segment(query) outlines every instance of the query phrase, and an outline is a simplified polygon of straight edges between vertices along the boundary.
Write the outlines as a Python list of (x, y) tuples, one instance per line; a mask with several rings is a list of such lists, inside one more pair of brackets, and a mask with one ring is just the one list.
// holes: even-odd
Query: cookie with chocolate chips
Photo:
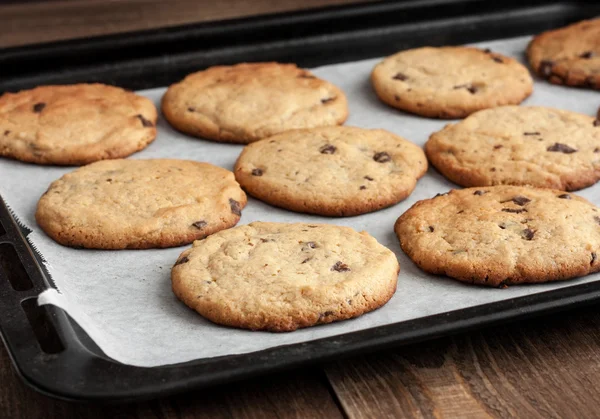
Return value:
[(457, 124), (449, 125), (431, 135), (425, 147), (428, 159), (445, 177), (462, 186), (483, 186), (504, 184), (533, 186), (565, 190), (577, 190), (591, 185), (600, 180), (600, 126), (595, 118), (573, 112), (542, 107), (526, 106), (504, 106), (477, 112)]
[(69, 165), (81, 165), (104, 159), (123, 158), (146, 147), (156, 136), (157, 111), (153, 103), (148, 99), (117, 87), (100, 84), (63, 85), (43, 86), (14, 93), (6, 93), (0, 97), (0, 155), (11, 158), (38, 164)]
[(447, 195), (417, 202), (396, 221), (395, 230), (403, 250), (421, 269), (432, 274), (445, 275), (465, 282), (497, 287), (511, 284), (544, 282), (570, 279), (600, 271), (600, 210), (583, 198), (557, 190), (509, 186), (494, 186), (489, 187), (454, 190)]
[(53, 183), (39, 201), (36, 214), (37, 223), (55, 241), (66, 246), (104, 249), (129, 249), (160, 248), (184, 245), (236, 224), (246, 203), (246, 197), (230, 171), (205, 163), (183, 160), (158, 159), (154, 160), (111, 160), (93, 163), (65, 175)]
[(600, 89), (600, 18), (590, 20), (586, 20), (558, 29), (545, 32), (535, 37), (528, 46), (527, 53), (531, 66), (539, 76), (548, 80), (552, 83), (564, 85), (584, 87)]
[(178, 298), (208, 320), (223, 325), (248, 329), (280, 332), (353, 318), (378, 308), (386, 303), (395, 292), (400, 267), (395, 255), (366, 232), (359, 233), (347, 227), (322, 224), (254, 222), (217, 233), (202, 241), (195, 242), (192, 248), (183, 252), (173, 266), (171, 274), (173, 292)]
[(421, 148), (402, 138), (387, 131), (352, 127), (325, 127), (287, 132), (247, 145), (236, 162), (234, 172), (237, 180), (250, 195), (270, 204), (299, 212), (333, 216), (350, 216), (377, 210), (394, 204), (406, 198), (414, 189), (417, 181), (427, 171), (427, 161)]
[(511, 104), (518, 104), (530, 95), (533, 89), (533, 82), (528, 70), (516, 60), (490, 51), (469, 47), (425, 47), (400, 52), (385, 59), (376, 66), (371, 75), (372, 84), (378, 97), (385, 103), (395, 108), (427, 117), (447, 119), (464, 117), (478, 110)]
[(293, 64), (271, 63), (246, 63), (233, 66), (219, 66), (188, 75), (184, 80), (169, 87), (162, 101), (162, 111), (167, 119), (176, 129), (191, 135), (222, 142), (249, 143), (288, 130), (342, 124), (347, 118), (348, 110), (346, 97), (340, 89), (328, 82), (318, 78), (308, 71), (300, 68)]

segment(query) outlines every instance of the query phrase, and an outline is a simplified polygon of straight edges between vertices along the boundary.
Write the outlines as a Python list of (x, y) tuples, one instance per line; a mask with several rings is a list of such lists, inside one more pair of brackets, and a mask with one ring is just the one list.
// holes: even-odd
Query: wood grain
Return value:
[(35, 392), (22, 383), (13, 370), (5, 348), (0, 343), (0, 417), (15, 419), (50, 418), (71, 419), (95, 419), (117, 417), (121, 419), (138, 418), (242, 418), (246, 419), (273, 418), (342, 418), (342, 415), (329, 392), (325, 378), (319, 369), (311, 369), (276, 375), (210, 389), (191, 392), (178, 396), (125, 405), (105, 406), (98, 404), (71, 403), (52, 399)]
[(211, 21), (254, 15), (302, 10), (318, 7), (355, 3), (366, 0), (255, 0), (251, 1), (235, 0), (204, 1), (190, 0), (129, 0), (123, 1), (89, 0), (67, 1), (63, 0), (34, 3), (10, 4), (0, 5), (0, 48), (36, 43), (117, 33)]
[(343, 408), (349, 418), (453, 418), (516, 417), (539, 418), (587, 418), (598, 417), (597, 408), (600, 404), (600, 393), (598, 389), (600, 374), (600, 315), (595, 308), (551, 316), (517, 325), (493, 328), (483, 331), (416, 345), (389, 352), (333, 364), (326, 367), (326, 372)]

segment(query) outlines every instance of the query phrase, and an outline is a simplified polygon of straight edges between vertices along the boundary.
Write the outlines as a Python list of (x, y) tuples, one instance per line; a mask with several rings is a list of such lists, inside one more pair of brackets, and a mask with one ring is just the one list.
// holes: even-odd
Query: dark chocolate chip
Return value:
[(476, 190), (473, 194), (473, 195), (477, 195), (479, 196), (483, 195), (489, 191), (480, 190)]
[(332, 315), (335, 313), (332, 311), (325, 311), (325, 312), (320, 314), (320, 318), (327, 317)]
[(394, 98), (396, 101), (400, 101), (400, 96), (396, 95), (395, 94)]
[(195, 108), (191, 107), (189, 107), (186, 109), (190, 112), (195, 112)]
[(590, 265), (593, 265), (596, 260), (597, 260), (597, 256), (596, 252), (592, 252), (591, 254), (591, 258)]
[(444, 193), (439, 193), (434, 196), (434, 198), (435, 198), (448, 195), (450, 193), (448, 192)]
[(395, 80), (406, 81), (408, 78), (409, 77), (404, 74), (399, 72), (392, 78)]
[(506, 225), (503, 223), (498, 225), (501, 229), (506, 229)]
[(563, 199), (565, 199), (570, 200), (571, 198), (572, 197), (568, 194), (562, 194), (558, 196), (558, 198)]
[(461, 210), (457, 212), (457, 214), (461, 214), (464, 213), (464, 210)]
[(600, 217), (598, 216), (594, 216), (594, 218), (595, 222), (599, 224), (600, 226)]
[(326, 144), (319, 149), (322, 154), (333, 154), (336, 152), (337, 148), (334, 146), (330, 144)]
[(598, 147), (594, 149), (594, 153), (600, 153), (600, 148)]
[(336, 99), (336, 97), (331, 97), (327, 98), (321, 99), (321, 103), (324, 104), (328, 103)]
[(489, 170), (492, 172), (496, 172), (496, 168), (494, 167), (493, 167)]
[(190, 260), (189, 259), (187, 256), (184, 256), (184, 257), (176, 261), (175, 266), (186, 263)]
[(152, 122), (146, 119), (143, 115), (139, 114), (138, 113), (137, 117), (141, 122), (144, 127), (152, 127), (154, 126)]
[(203, 221), (205, 220), (199, 220), (201, 221), (197, 221), (193, 223), (192, 222), (192, 226), (198, 228), (196, 229), (201, 229), (207, 226), (207, 222)]
[(503, 145), (496, 145), (492, 148), (497, 149), (499, 149), (503, 147)]
[(332, 266), (331, 270), (334, 271), (341, 272), (345, 272), (350, 271), (350, 268), (345, 264), (340, 261), (338, 261)]
[(391, 156), (386, 152), (378, 152), (373, 156), (373, 160), (377, 161), (375, 162), (383, 163), (388, 162), (391, 160)]
[(561, 152), (566, 154), (570, 154), (579, 151), (565, 144), (561, 143), (556, 143), (553, 145), (548, 147), (546, 151), (555, 152)]
[(365, 190), (367, 187), (364, 185), (362, 185), (358, 188), (361, 190)]
[(539, 73), (544, 77), (550, 77), (552, 74), (552, 68), (554, 64), (554, 62), (547, 60), (543, 60), (540, 64), (539, 69)]
[(10, 130), (6, 130), (5, 132), (4, 130), (4, 135), (6, 136), (10, 134), (11, 131)]
[(528, 228), (527, 228), (523, 230), (521, 234), (524, 239), (527, 240), (532, 240), (534, 236), (535, 233), (536, 232)]
[(511, 201), (520, 206), (523, 206), (532, 201), (528, 198), (523, 196), (518, 195), (507, 201), (503, 201), (500, 203), (509, 202)]
[(462, 84), (464, 85), (459, 85), (452, 87), (455, 89), (459, 89), (464, 88), (468, 90), (471, 94), (475, 94), (478, 90), (477, 87), (474, 86), (470, 84)]
[(429, 226), (428, 228), (430, 232), (434, 232), (434, 230), (435, 230), (433, 226)]
[(536, 132), (538, 131), (534, 132), (524, 132), (523, 135), (528, 136), (536, 136), (540, 135), (540, 132)]
[(587, 51), (579, 55), (579, 57), (585, 59), (589, 59), (595, 56), (596, 54), (595, 55), (594, 51)]
[(491, 49), (487, 48), (483, 50), (483, 52), (488, 54), (492, 52)]
[(493, 61), (497, 62), (498, 63), (503, 63), (503, 60), (499, 57), (492, 57)]
[(595, 119), (593, 122), (593, 126), (596, 127), (600, 126), (600, 119)]
[(304, 264), (311, 260), (313, 258), (308, 258), (304, 259), (301, 263), (302, 264)]
[(251, 174), (254, 176), (262, 176), (263, 174), (263, 170), (259, 168), (256, 168), (252, 170)]
[(311, 241), (306, 243), (307, 247), (312, 248), (310, 249), (314, 249), (318, 247), (316, 243)]
[(508, 208), (503, 208), (502, 210), (503, 212), (519, 214), (525, 212), (527, 212), (527, 210), (523, 208), (516, 209)]
[(241, 210), (239, 202), (234, 200), (235, 199), (230, 198), (229, 201), (232, 213), (236, 215), (241, 216)]
[(369, 181), (373, 181), (374, 179), (372, 177), (368, 176), (364, 176), (364, 180), (365, 179)]
[(46, 106), (46, 104), (42, 102), (38, 103), (36, 103), (33, 107), (33, 112), (38, 113), (42, 112), (43, 110)]

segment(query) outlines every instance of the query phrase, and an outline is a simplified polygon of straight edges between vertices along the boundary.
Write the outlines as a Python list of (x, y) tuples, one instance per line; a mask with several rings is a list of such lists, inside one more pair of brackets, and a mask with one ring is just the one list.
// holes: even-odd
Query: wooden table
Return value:
[[(95, 404), (76, 404), (53, 400), (29, 390), (15, 375), (5, 349), (0, 344), (0, 417), (13, 418), (138, 418), (182, 418), (215, 417), (265, 418), (291, 417), (362, 418), (445, 417), (478, 418), (482, 417), (577, 418), (597, 417), (600, 404), (600, 314), (592, 307), (532, 320), (396, 349), (219, 387), (152, 401), (119, 406), (102, 406)], [(0, 30), (0, 47), (32, 43), (41, 39), (54, 40), (285, 10), (348, 2), (343, 0), (259, 0), (252, 2), (229, 0), (218, 2), (143, 0), (106, 1), (102, 0), (72, 0), (3, 4), (0, 8), (3, 26)]]

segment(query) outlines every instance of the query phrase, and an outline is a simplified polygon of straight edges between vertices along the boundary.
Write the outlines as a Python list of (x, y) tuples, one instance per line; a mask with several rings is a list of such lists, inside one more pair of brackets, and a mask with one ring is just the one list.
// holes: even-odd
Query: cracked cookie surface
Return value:
[(568, 111), (542, 107), (524, 106), (506, 106), (476, 112), (457, 124), (449, 125), (432, 135), (425, 146), (428, 159), (445, 177), (462, 186), (485, 186), (502, 184), (527, 185), (566, 190), (576, 190), (592, 185), (600, 179), (600, 121), (590, 116)]
[(348, 227), (322, 224), (255, 222), (220, 232), (194, 244), (192, 248), (183, 252), (173, 267), (171, 275), (173, 290), (177, 297), (204, 317), (216, 323), (235, 327), (279, 332), (352, 318), (373, 310), (385, 304), (395, 292), (400, 267), (395, 255), (366, 232), (359, 233)]
[(160, 248), (184, 245), (236, 224), (246, 203), (246, 197), (230, 171), (205, 163), (184, 160), (156, 159), (152, 160), (109, 160), (90, 164), (65, 175), (53, 183), (39, 201), (36, 214), (36, 221), (49, 236), (60, 244), (76, 247), (107, 249), (125, 249)]
[(153, 103), (148, 99), (117, 87), (100, 84), (63, 85), (43, 86), (14, 93), (6, 93), (0, 97), (0, 155), (28, 162), (40, 164), (71, 165), (81, 165), (104, 159), (112, 159), (125, 157), (146, 147), (156, 136), (157, 111)]
[(395, 108), (427, 117), (448, 119), (464, 117), (476, 111), (501, 105), (518, 104), (530, 95), (533, 89), (533, 82), (528, 70), (516, 60), (490, 51), (469, 47), (425, 47), (400, 52), (386, 58), (375, 67), (371, 75), (371, 81), (377, 95), (385, 103)]
[(169, 87), (162, 101), (162, 109), (166, 118), (176, 129), (191, 135), (222, 142), (249, 143), (291, 129), (308, 128), (343, 124), (348, 114), (347, 99), (340, 89), (328, 82), (318, 78), (308, 71), (300, 68), (293, 64), (272, 63), (245, 63), (232, 66), (219, 66), (188, 75), (184, 80)]
[(593, 88), (600, 89), (600, 18), (578, 22), (559, 29), (548, 31), (536, 36), (530, 43), (527, 50), (530, 65), (540, 77), (544, 78), (555, 84)]
[(447, 194), (417, 202), (396, 221), (395, 230), (403, 250), (420, 268), (429, 273), (444, 275), (466, 282), (491, 286), (564, 280), (589, 274), (600, 270), (600, 210), (583, 198), (557, 190), (520, 187), (516, 186), (494, 186), (451, 191)]
[(387, 131), (352, 127), (327, 127), (321, 128), (289, 131), (246, 146), (237, 161), (234, 171), (237, 180), (248, 193), (267, 203), (295, 211), (333, 216), (343, 216), (356, 215), (380, 209), (394, 204), (406, 198), (414, 190), (417, 181), (427, 171), (427, 162), (422, 148)]

